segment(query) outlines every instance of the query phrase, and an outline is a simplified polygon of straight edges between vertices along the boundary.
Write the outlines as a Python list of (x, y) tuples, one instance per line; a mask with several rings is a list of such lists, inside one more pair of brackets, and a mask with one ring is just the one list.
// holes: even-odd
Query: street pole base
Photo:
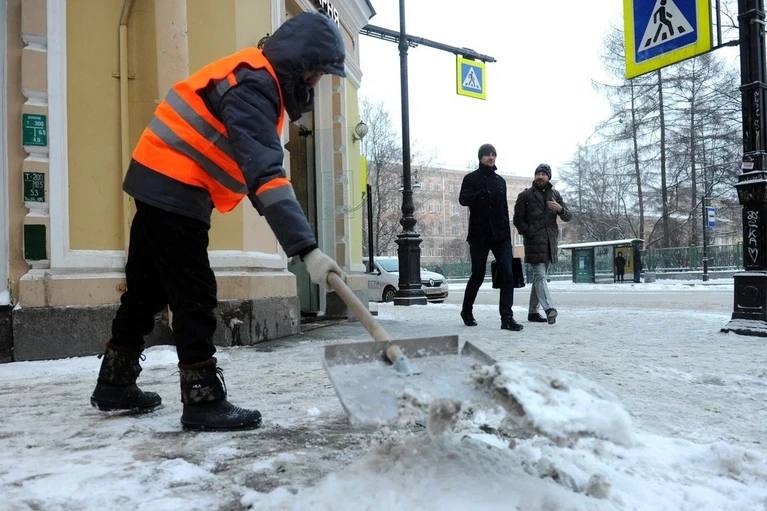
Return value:
[(732, 319), (719, 331), (723, 333), (735, 333), (741, 335), (764, 337), (767, 337), (767, 321), (762, 320), (744, 319)]
[(394, 305), (401, 305), (405, 306), (416, 305), (427, 305), (427, 299), (425, 294), (421, 288), (414, 289), (402, 289), (402, 288), (397, 291), (393, 301)]
[(421, 296), (402, 296), (396, 295), (393, 301), (394, 305), (397, 306), (425, 305), (428, 303), (425, 295)]

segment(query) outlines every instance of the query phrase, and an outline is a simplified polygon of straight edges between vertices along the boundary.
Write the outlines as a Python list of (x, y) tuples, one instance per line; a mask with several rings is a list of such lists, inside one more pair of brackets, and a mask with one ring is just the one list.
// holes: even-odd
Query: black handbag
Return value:
[[(525, 281), (522, 266), (522, 262), (521, 258), (514, 257), (512, 260), (512, 267), (514, 287), (519, 288), (525, 287)], [(491, 263), (491, 270), (492, 288), (497, 289), (501, 288), (501, 279), (499, 273), (497, 262), (494, 259)]]

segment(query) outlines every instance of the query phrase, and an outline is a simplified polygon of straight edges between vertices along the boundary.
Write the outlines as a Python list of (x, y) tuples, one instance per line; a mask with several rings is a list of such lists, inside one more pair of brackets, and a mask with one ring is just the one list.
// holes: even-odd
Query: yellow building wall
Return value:
[(117, 71), (118, 40), (117, 31), (122, 4), (122, 0), (80, 0), (67, 3), (67, 63), (68, 153), (70, 220), (70, 246), (74, 249), (119, 250), (123, 248), (121, 223), (122, 215), (119, 115), (119, 82), (111, 73)]
[[(255, 46), (263, 36), (273, 31), (271, 25), (271, 4), (269, 0), (187, 0), (187, 14), (190, 72), (194, 72), (208, 63), (248, 46)], [(210, 245), (211, 250), (254, 250), (268, 252), (275, 252), (277, 247), (275, 239), (264, 219), (257, 215), (247, 198), (233, 211), (225, 215), (214, 211), (211, 222)]]
[[(154, 0), (137, 0), (133, 5), (128, 23), (128, 63), (129, 79), (128, 86), (129, 132), (129, 151), (132, 152), (142, 132), (152, 119), (153, 113), (159, 101), (157, 61), (156, 57), (157, 49), (155, 26), (155, 13)], [(115, 34), (118, 26), (114, 26)]]
[(366, 206), (363, 197), (365, 190), (365, 185), (362, 181), (360, 155), (360, 141), (352, 143), (352, 135), (354, 127), (359, 122), (358, 91), (347, 81), (346, 107), (348, 123), (347, 132), (349, 152), (348, 158), (349, 166), (349, 192), (351, 196), (349, 202), (351, 206), (349, 239), (351, 256), (350, 265), (361, 265), (363, 254), (362, 248), (363, 244), (362, 234), (363, 212)]
[[(124, 171), (120, 156), (119, 79), (115, 76), (119, 68), (118, 29), (123, 0), (80, 0), (67, 3), (67, 31), (68, 149), (70, 220), (70, 245), (71, 249), (124, 250), (123, 203), (122, 180)], [(269, 0), (186, 0), (189, 71), (193, 72), (216, 59), (258, 42), (264, 35), (271, 32), (271, 4)], [(128, 26), (129, 109), (130, 147), (131, 152), (166, 91), (158, 91), (157, 50), (154, 0), (135, 0), (131, 11)], [(247, 250), (274, 253), (277, 249), (276, 241), (267, 224), (246, 200), (234, 212), (224, 215), (214, 211), (210, 236), (212, 250)]]

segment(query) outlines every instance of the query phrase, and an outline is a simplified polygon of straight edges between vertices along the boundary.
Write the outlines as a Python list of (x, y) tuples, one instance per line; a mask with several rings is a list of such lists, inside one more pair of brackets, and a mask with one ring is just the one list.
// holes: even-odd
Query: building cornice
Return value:
[(351, 28), (354, 29), (354, 33), (358, 34), (361, 28), (368, 24), (369, 20), (375, 13), (370, 3), (364, 0), (332, 0), (339, 8), (343, 17), (344, 13), (350, 23), (346, 24)]

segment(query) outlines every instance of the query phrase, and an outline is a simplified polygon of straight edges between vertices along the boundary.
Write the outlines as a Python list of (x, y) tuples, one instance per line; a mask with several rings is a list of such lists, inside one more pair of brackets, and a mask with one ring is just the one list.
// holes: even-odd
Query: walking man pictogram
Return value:
[[(669, 19), (673, 17), (671, 13), (667, 11), (666, 6), (667, 0), (660, 0), (660, 6), (653, 14), (653, 23), (657, 24), (657, 30), (652, 40), (648, 39), (646, 42), (645, 47), (649, 46), (651, 42), (655, 44), (662, 33), (661, 41), (665, 41), (670, 36), (674, 36), (674, 28), (672, 23)], [(668, 33), (664, 33), (663, 30), (664, 26), (668, 28)]]

